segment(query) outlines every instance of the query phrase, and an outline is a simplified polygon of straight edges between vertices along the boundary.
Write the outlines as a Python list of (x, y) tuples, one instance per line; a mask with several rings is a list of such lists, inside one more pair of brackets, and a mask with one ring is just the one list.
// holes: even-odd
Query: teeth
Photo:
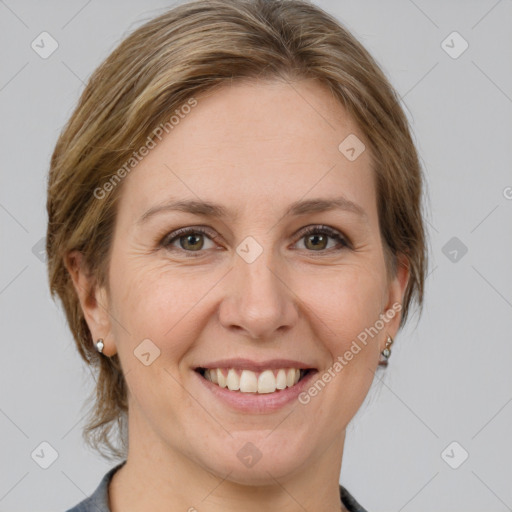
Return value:
[(258, 390), (257, 388), (258, 393), (270, 393), (276, 391), (276, 378), (271, 370), (266, 370), (260, 374), (258, 378)]
[[(227, 386), (226, 381), (226, 377), (225, 377), (220, 369), (217, 369), (216, 372), (217, 373), (218, 385), (223, 388), (224, 388)], [(210, 372), (214, 371), (216, 370), (210, 370)]]
[(291, 387), (299, 382), (301, 375), (301, 370), (292, 368), (275, 370), (268, 369), (258, 373), (248, 370), (244, 370), (240, 371), (233, 368), (227, 369), (227, 375), (224, 374), (222, 369), (207, 369), (204, 373), (205, 378), (223, 388), (227, 388), (232, 391), (239, 391), (243, 393), (257, 393), (261, 394), (272, 393), (278, 390), (282, 390), (287, 387)]
[(287, 387), (292, 387), (295, 381), (295, 370), (293, 369), (288, 369), (286, 375), (286, 381)]
[(279, 389), (285, 389), (287, 385), (286, 371), (284, 369), (280, 369), (277, 374), (276, 381), (276, 388)]
[(233, 369), (229, 369), (226, 381), (228, 389), (232, 391), (239, 390), (240, 388), (240, 379), (235, 370)]
[(252, 392), (258, 392), (258, 383), (256, 375), (254, 372), (247, 370), (243, 370), (241, 374), (240, 381), (240, 391), (245, 393)]

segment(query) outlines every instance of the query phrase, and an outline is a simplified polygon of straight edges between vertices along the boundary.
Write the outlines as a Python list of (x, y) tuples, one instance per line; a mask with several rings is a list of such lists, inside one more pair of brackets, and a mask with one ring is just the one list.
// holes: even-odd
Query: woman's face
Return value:
[[(111, 252), (108, 333), (98, 332), (105, 340), (107, 354), (118, 352), (129, 389), (130, 450), (152, 458), (179, 457), (212, 473), (239, 482), (268, 482), (289, 476), (307, 467), (336, 467), (343, 445), (345, 428), (365, 398), (388, 334), (395, 335), (401, 315), (397, 314), (363, 344), (365, 330), (382, 324), (383, 315), (401, 302), (407, 276), (404, 270), (388, 282), (378, 220), (376, 195), (369, 151), (362, 148), (363, 134), (327, 90), (309, 80), (290, 84), (275, 81), (232, 84), (196, 98), (197, 103), (124, 180)], [(293, 369), (309, 371), (296, 385)], [(241, 385), (243, 390), (224, 389), (219, 370), (233, 389)], [(303, 232), (306, 227), (316, 227), (312, 234)], [(175, 233), (187, 227), (188, 233)]]

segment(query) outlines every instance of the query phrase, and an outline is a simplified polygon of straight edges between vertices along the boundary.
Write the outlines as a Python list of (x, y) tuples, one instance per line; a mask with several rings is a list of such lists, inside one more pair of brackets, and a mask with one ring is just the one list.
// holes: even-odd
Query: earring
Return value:
[(98, 340), (95, 345), (96, 345), (96, 348), (99, 353), (102, 353), (104, 346), (103, 339), (98, 339)]
[(388, 360), (391, 354), (391, 350), (390, 348), (394, 341), (392, 337), (388, 335), (385, 347), (381, 353), (381, 358), (379, 362), (379, 365), (386, 367), (388, 364)]

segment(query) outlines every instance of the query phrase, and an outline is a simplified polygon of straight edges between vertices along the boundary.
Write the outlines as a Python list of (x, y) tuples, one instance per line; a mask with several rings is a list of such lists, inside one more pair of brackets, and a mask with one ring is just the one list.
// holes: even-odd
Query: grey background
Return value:
[[(347, 432), (341, 481), (369, 511), (512, 511), (512, 342), (512, 228), (512, 96), (512, 0), (458, 1), (395, 0), (350, 1), (320, 0), (316, 3), (339, 18), (377, 59), (404, 101), (427, 177), (431, 258), (424, 314), (418, 323), (415, 316), (397, 338), (387, 373), (380, 375)], [(93, 378), (79, 358), (60, 307), (50, 300), (44, 263), (37, 254), (37, 246), (46, 231), (45, 188), (50, 155), (58, 135), (72, 111), (87, 78), (124, 36), (148, 19), (161, 13), (172, 1), (25, 1), (0, 0), (0, 106), (2, 155), (0, 197), (1, 246), (0, 309), (3, 336), (0, 378), (0, 512), (66, 510), (92, 492), (111, 465), (84, 447), (81, 437), (85, 399), (93, 388)], [(41, 31), (48, 31), (60, 46), (48, 59), (42, 59), (30, 46)], [(457, 59), (450, 57), (440, 44), (455, 30), (470, 44)], [(42, 469), (30, 455), (46, 440), (59, 454), (52, 466)], [(461, 447), (443, 458), (440, 453), (455, 440), (470, 456), (457, 470), (447, 465), (461, 460)], [(461, 243), (468, 249), (462, 257)]]

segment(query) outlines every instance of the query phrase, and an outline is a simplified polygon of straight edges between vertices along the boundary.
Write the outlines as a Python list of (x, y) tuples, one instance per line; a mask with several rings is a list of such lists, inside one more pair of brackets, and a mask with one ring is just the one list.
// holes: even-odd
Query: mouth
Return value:
[(263, 394), (280, 393), (288, 388), (292, 388), (312, 373), (318, 371), (313, 368), (271, 368), (255, 371), (244, 368), (238, 368), (234, 367), (230, 368), (209, 368), (199, 367), (194, 370), (204, 379), (217, 386), (239, 394)]

